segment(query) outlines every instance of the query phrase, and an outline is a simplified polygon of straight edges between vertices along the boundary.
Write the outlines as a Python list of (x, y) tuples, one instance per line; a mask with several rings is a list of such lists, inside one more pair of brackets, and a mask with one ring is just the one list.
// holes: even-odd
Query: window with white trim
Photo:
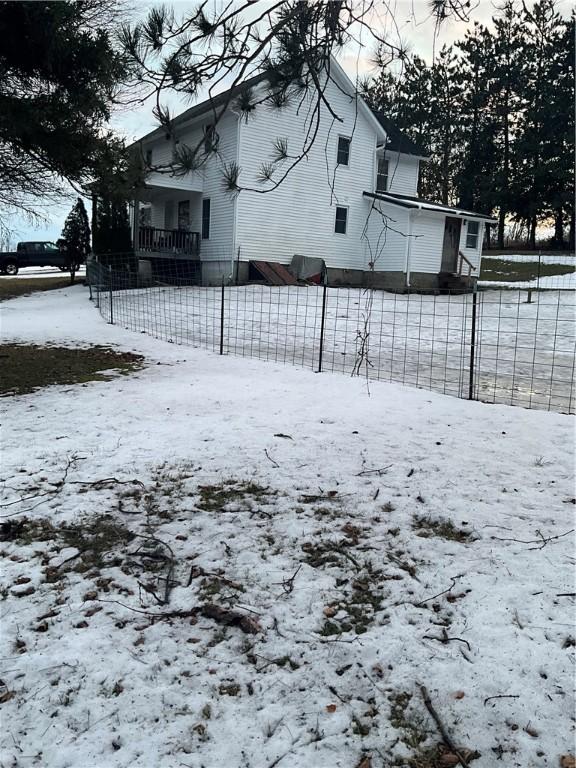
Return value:
[(389, 163), (388, 159), (381, 155), (378, 159), (377, 175), (376, 184), (376, 192), (383, 192), (387, 191), (388, 187)]
[(477, 249), (478, 245), (479, 233), (479, 221), (467, 221), (466, 244), (466, 248)]
[(334, 229), (335, 233), (342, 234), (346, 234), (347, 230), (347, 220), (348, 208), (340, 206), (336, 207), (335, 220), (335, 225)]
[(350, 159), (350, 150), (351, 140), (349, 137), (339, 136), (338, 138), (337, 157), (337, 164), (339, 165), (348, 166)]

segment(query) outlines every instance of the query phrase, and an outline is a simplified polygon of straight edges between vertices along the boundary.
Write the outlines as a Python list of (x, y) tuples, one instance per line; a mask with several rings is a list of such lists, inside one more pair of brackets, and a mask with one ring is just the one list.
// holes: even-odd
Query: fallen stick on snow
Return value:
[(467, 768), (468, 763), (460, 752), (456, 747), (441, 720), (431, 701), (429, 694), (425, 686), (420, 685), (420, 690), (426, 707), (433, 719), (446, 745), (457, 758), (460, 764), (466, 768)]
[(540, 546), (534, 547), (530, 547), (529, 550), (541, 550), (550, 542), (564, 537), (574, 532), (576, 529), (571, 529), (559, 535), (547, 537), (544, 537), (540, 531), (536, 529), (536, 533), (541, 537), (539, 539), (529, 540), (523, 540), (512, 538), (490, 537), (493, 539), (503, 541), (509, 541), (526, 544), (537, 544)]

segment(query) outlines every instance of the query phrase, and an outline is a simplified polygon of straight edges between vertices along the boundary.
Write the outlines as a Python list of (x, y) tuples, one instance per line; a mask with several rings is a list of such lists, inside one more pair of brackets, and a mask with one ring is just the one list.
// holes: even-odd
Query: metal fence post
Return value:
[(318, 372), (322, 372), (323, 352), (324, 340), (325, 320), (326, 310), (327, 290), (327, 286), (325, 282), (323, 286), (322, 301), (321, 321), (320, 332), (319, 353), (318, 368)]
[(112, 279), (112, 268), (110, 264), (108, 268), (109, 274), (109, 293), (110, 313), (110, 317), (109, 324), (114, 324), (113, 309), (113, 302)]
[(469, 400), (474, 400), (474, 387), (475, 365), (476, 341), (476, 328), (477, 306), (477, 299), (478, 295), (475, 290), (472, 295), (472, 311), (471, 334), (470, 354), (469, 373)]
[(224, 354), (224, 313), (225, 291), (224, 277), (222, 277), (221, 294), (220, 320), (220, 337), (219, 354), (222, 355)]

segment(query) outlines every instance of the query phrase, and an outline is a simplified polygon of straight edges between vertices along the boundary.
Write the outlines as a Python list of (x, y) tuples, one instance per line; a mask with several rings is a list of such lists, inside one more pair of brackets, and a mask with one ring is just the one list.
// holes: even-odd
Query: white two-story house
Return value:
[[(262, 101), (270, 86), (261, 78), (255, 78), (246, 85), (256, 106), (250, 111), (240, 107), (235, 93), (227, 92), (189, 109), (174, 119), (172, 135), (161, 127), (139, 139), (142, 155), (151, 171), (132, 206), (135, 250), (145, 266), (160, 260), (196, 261), (198, 278), (204, 284), (237, 283), (272, 275), (272, 281), (283, 282), (284, 269), (274, 273), (274, 265), (283, 265), (299, 278), (324, 274), (331, 285), (376, 286), (393, 290), (432, 290), (469, 284), (479, 275), (484, 223), (494, 221), (487, 216), (419, 199), (417, 193), (420, 164), (427, 160), (420, 149), (391, 125), (385, 116), (373, 113), (339, 65), (333, 60), (325, 94), (326, 102), (316, 109), (316, 92), (299, 92), (281, 108)], [(177, 145), (194, 147), (201, 141), (209, 142), (205, 161), (195, 170), (179, 175), (168, 170)], [(230, 185), (230, 169), (235, 168), (234, 184)], [(279, 143), (283, 154), (278, 161)]]

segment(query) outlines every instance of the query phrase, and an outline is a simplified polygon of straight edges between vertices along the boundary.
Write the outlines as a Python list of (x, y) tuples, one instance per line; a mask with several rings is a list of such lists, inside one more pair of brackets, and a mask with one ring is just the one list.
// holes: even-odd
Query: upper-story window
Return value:
[(207, 154), (216, 150), (218, 146), (219, 141), (219, 137), (214, 125), (212, 124), (207, 124), (204, 128), (204, 150), (206, 154)]
[(466, 244), (466, 248), (477, 249), (478, 245), (479, 233), (479, 222), (475, 221), (467, 221)]
[(382, 156), (378, 158), (378, 162), (376, 184), (376, 192), (384, 192), (388, 190), (389, 162), (387, 158)]
[(338, 137), (337, 158), (337, 164), (347, 166), (349, 165), (350, 157), (350, 151), (351, 139), (348, 137), (340, 136)]
[(152, 165), (153, 156), (153, 152), (152, 149), (147, 149), (145, 153), (145, 161), (146, 167), (150, 168)]

